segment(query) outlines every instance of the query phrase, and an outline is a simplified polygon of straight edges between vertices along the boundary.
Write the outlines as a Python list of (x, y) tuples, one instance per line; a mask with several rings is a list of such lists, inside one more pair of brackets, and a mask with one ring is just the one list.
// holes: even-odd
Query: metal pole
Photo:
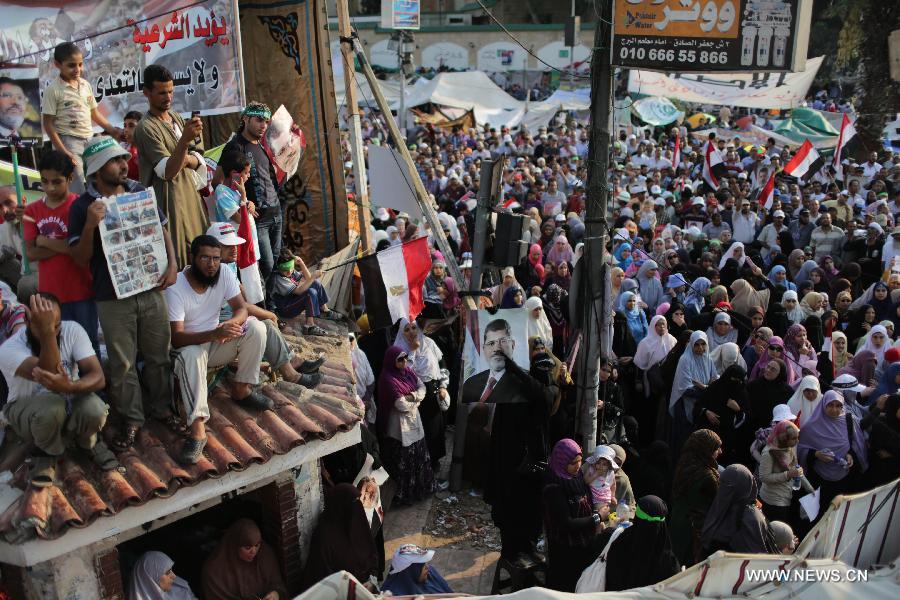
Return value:
[[(574, 38), (578, 35), (578, 31), (573, 29), (573, 44), (569, 48), (569, 57), (570, 61), (569, 70), (569, 83), (570, 89), (574, 89), (574, 42)], [(576, 15), (575, 0), (572, 0), (571, 5), (571, 15), (574, 24), (574, 18)]]
[[(17, 139), (11, 139), (12, 144), (10, 146), (14, 180), (18, 206), (25, 206), (25, 199), (23, 187), (19, 170), (18, 154), (17, 149)], [(18, 249), (21, 252), (23, 271), (25, 275), (31, 274), (30, 265), (25, 250), (23, 240), (23, 247)], [(24, 237), (24, 224), (20, 221), (19, 228), (19, 233)]]
[(369, 227), (369, 201), (367, 175), (361, 132), (361, 125), (355, 81), (353, 46), (350, 41), (352, 32), (349, 15), (347, 0), (337, 0), (337, 9), (343, 66), (347, 108), (348, 112), (349, 137), (355, 184), (355, 195), (360, 234), (360, 253), (369, 253), (371, 241)]
[(591, 109), (591, 126), (589, 146), (588, 179), (588, 199), (586, 209), (584, 267), (581, 290), (583, 315), (581, 328), (585, 334), (579, 364), (578, 387), (579, 391), (580, 425), (584, 452), (591, 452), (596, 444), (597, 430), (597, 393), (599, 386), (599, 362), (601, 355), (600, 323), (606, 321), (606, 308), (604, 304), (606, 211), (609, 189), (607, 176), (610, 144), (610, 119), (612, 108), (612, 89), (611, 42), (612, 0), (600, 0), (592, 62)]
[[(482, 164), (475, 217), (474, 241), (472, 255), (472, 270), (470, 284), (470, 291), (476, 292), (481, 290), (481, 283), (488, 225), (491, 215), (493, 193), (496, 188), (494, 184), (494, 168), (495, 162), (491, 160), (484, 160)], [(453, 455), (449, 479), (450, 489), (455, 492), (460, 490), (462, 486), (462, 478), (468, 410), (460, 401), (462, 397), (462, 391), (461, 386), (456, 412), (453, 451)], [(502, 158), (498, 159), (502, 164)]]
[[(403, 52), (404, 36), (402, 31), (398, 31), (398, 68), (400, 80), (400, 95), (397, 119), (400, 132), (405, 135), (406, 130), (405, 115), (405, 93), (406, 89), (405, 74), (403, 70)], [(404, 146), (405, 144), (405, 136), (404, 138)]]

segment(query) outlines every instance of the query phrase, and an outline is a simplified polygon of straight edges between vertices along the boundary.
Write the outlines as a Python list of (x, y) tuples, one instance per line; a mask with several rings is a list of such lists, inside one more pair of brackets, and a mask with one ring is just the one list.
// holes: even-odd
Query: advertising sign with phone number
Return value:
[(614, 0), (614, 31), (612, 64), (619, 66), (661, 71), (698, 72), (771, 72), (804, 70), (813, 0)]

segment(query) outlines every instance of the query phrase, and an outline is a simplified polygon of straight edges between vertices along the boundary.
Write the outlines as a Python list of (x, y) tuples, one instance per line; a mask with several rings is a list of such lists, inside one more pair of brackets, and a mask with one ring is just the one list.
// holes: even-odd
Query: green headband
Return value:
[(278, 270), (282, 270), (293, 271), (295, 266), (295, 259), (293, 259), (277, 264), (276, 267)]
[(243, 109), (241, 116), (256, 117), (268, 120), (271, 118), (271, 110), (264, 106), (254, 105), (253, 106), (249, 106)]
[(639, 505), (636, 505), (635, 512), (635, 516), (640, 519), (652, 522), (664, 522), (666, 517), (657, 517), (648, 515)]

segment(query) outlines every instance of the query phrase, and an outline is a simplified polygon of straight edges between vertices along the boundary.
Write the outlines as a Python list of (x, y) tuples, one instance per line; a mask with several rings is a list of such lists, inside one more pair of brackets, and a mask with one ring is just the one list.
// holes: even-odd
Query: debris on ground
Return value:
[(480, 494), (476, 496), (468, 493), (450, 493), (432, 504), (425, 530), (435, 538), (445, 540), (444, 546), (454, 549), (462, 547), (492, 551), (499, 551), (501, 547), (499, 531), (493, 524), (490, 513), (490, 508), (483, 500)]

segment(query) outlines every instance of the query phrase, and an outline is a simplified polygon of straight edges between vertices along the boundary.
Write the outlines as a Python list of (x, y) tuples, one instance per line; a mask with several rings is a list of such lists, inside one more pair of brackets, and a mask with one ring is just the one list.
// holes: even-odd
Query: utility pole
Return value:
[[(472, 259), (473, 264), (469, 290), (473, 292), (480, 292), (481, 286), (488, 225), (490, 221), (495, 193), (499, 190), (504, 159), (501, 155), (496, 161), (492, 159), (484, 160), (481, 167), (475, 217), (475, 226)], [(462, 481), (467, 419), (469, 415), (468, 406), (458, 401), (456, 412), (453, 450), (449, 481), (450, 490), (455, 492), (461, 489)], [(460, 401), (462, 395), (460, 386)], [(478, 296), (468, 296), (473, 298)]]
[(348, 116), (349, 136), (356, 192), (355, 196), (361, 241), (360, 252), (365, 253), (371, 249), (368, 184), (361, 130), (361, 124), (355, 80), (354, 51), (351, 36), (352, 31), (347, 0), (337, 0), (337, 8), (343, 65)]
[(610, 143), (610, 118), (612, 110), (612, 89), (613, 71), (611, 63), (612, 27), (612, 0), (598, 0), (598, 14), (592, 60), (591, 103), (591, 125), (588, 154), (588, 199), (586, 207), (582, 284), (580, 289), (582, 313), (581, 323), (584, 335), (579, 361), (578, 388), (582, 445), (585, 453), (591, 452), (596, 445), (597, 429), (597, 395), (599, 387), (599, 363), (601, 356), (601, 323), (606, 323), (608, 308), (604, 304), (606, 215), (609, 190), (608, 179), (608, 167)]
[(398, 72), (400, 80), (400, 95), (397, 119), (400, 130), (405, 135), (406, 126), (405, 119), (405, 111), (406, 113), (405, 101), (406, 83), (403, 62), (403, 57), (404, 37), (402, 31), (397, 31), (398, 38), (397, 43)]
[(574, 73), (575, 69), (574, 52), (574, 39), (579, 33), (576, 21), (575, 22), (576, 11), (575, 0), (571, 0), (571, 18), (573, 25), (573, 29), (572, 42), (569, 47), (569, 85), (570, 89), (574, 90)]

